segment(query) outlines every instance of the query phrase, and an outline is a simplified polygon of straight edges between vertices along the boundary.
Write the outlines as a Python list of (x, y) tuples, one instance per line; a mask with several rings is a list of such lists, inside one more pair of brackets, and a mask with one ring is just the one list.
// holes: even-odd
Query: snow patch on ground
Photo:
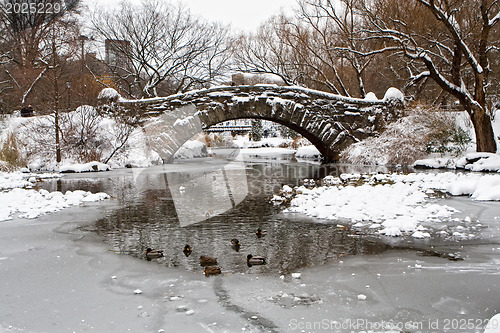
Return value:
[(437, 169), (441, 168), (452, 169), (464, 169), (472, 171), (487, 172), (500, 172), (500, 155), (489, 153), (470, 153), (463, 157), (456, 158), (450, 157), (423, 159), (414, 162), (413, 166), (419, 168), (432, 168)]
[(98, 162), (88, 162), (90, 163), (78, 164), (74, 164), (70, 163), (66, 164), (62, 164), (59, 168), (59, 172), (66, 173), (73, 173), (90, 172), (103, 171), (107, 171), (111, 170), (110, 166), (106, 164)]
[(295, 155), (297, 158), (314, 159), (321, 159), (321, 155), (317, 148), (313, 145), (311, 145), (307, 146), (299, 147)]
[(205, 157), (208, 155), (207, 150), (207, 148), (205, 144), (199, 141), (195, 140), (190, 140), (183, 144), (184, 145), (180, 147), (178, 151), (175, 153), (174, 158), (179, 159), (188, 159), (200, 157)]
[(38, 174), (17, 172), (9, 173), (0, 172), (0, 190), (4, 191), (0, 193), (0, 221), (10, 220), (17, 216), (21, 218), (36, 218), (41, 215), (52, 213), (71, 206), (79, 205), (86, 202), (94, 202), (111, 198), (105, 193), (93, 193), (79, 190), (75, 191), (68, 191), (64, 194), (60, 192), (49, 192), (45, 190), (37, 190), (31, 189), (39, 180), (53, 178), (58, 178), (62, 175), (52, 173)]
[(18, 172), (20, 171), (8, 173), (6, 172), (0, 172), (0, 190), (6, 190), (16, 188), (30, 188), (38, 181), (42, 179), (59, 178), (61, 177), (61, 175), (52, 173), (45, 173), (37, 174), (26, 172)]
[[(323, 181), (323, 186), (310, 188), (303, 186), (295, 188), (295, 197), (291, 200), (290, 207), (285, 211), (301, 213), (317, 218), (333, 220), (346, 220), (356, 227), (367, 228), (380, 234), (395, 237), (408, 235), (420, 239), (432, 237), (428, 230), (443, 232), (439, 235), (465, 239), (475, 238), (470, 232), (470, 228), (462, 225), (454, 226), (446, 226), (458, 211), (451, 207), (439, 203), (436, 192), (447, 193), (454, 195), (469, 195), (473, 200), (484, 201), (500, 201), (500, 175), (488, 175), (453, 173), (449, 172), (436, 174), (430, 173), (358, 175), (350, 174), (343, 174), (333, 182), (331, 176)], [(470, 224), (470, 218), (465, 222)]]
[(295, 157), (299, 160), (308, 161), (317, 161), (321, 159), (321, 155), (317, 148), (310, 143), (307, 139), (303, 138), (296, 140), (278, 137), (264, 138), (258, 141), (249, 141), (246, 136), (237, 136), (233, 141), (233, 147), (237, 147), (242, 148), (240, 152), (243, 156), (252, 157), (269, 157), (274, 155), (278, 157), (282, 155), (289, 155), (295, 153)]
[(39, 216), (59, 211), (70, 206), (79, 205), (85, 202), (93, 202), (111, 198), (105, 193), (94, 193), (83, 191), (68, 191), (64, 194), (60, 192), (49, 192), (45, 190), (39, 190), (16, 188), (10, 191), (0, 193), (0, 221), (10, 220), (14, 217), (33, 219)]
[(271, 148), (277, 148), (281, 146), (290, 146), (294, 140), (288, 139), (278, 137), (264, 138), (258, 141), (250, 141), (247, 136), (237, 136), (233, 141), (233, 146), (244, 148), (264, 148), (262, 147)]

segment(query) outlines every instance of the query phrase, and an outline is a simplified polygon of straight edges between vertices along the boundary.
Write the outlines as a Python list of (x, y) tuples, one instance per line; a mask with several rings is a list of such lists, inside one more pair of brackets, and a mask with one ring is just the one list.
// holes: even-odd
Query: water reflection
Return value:
[[(120, 207), (92, 225), (83, 227), (100, 235), (113, 251), (124, 254), (144, 258), (144, 250), (149, 247), (164, 250), (164, 257), (153, 260), (160, 264), (203, 272), (198, 260), (201, 255), (216, 256), (224, 273), (239, 272), (257, 273), (261, 272), (286, 273), (305, 267), (341, 260), (342, 256), (386, 251), (390, 246), (337, 226), (337, 222), (320, 220), (296, 214), (283, 214), (282, 208), (273, 206), (268, 200), (286, 184), (293, 186), (302, 184), (303, 178), (320, 179), (328, 175), (359, 172), (387, 172), (386, 168), (370, 168), (348, 165), (316, 165), (287, 162), (275, 162), (229, 163), (214, 159), (197, 159), (152, 168), (116, 170), (110, 173), (74, 174), (67, 175), (58, 181), (46, 181), (38, 186), (51, 191), (65, 191), (79, 189), (94, 192), (106, 192), (115, 199)], [(267, 257), (267, 265), (248, 267), (245, 260), (248, 254)], [(255, 233), (259, 227), (268, 233), (259, 239)], [(237, 250), (230, 242), (235, 238), (242, 244)], [(190, 244), (191, 252), (187, 257), (183, 251), (186, 244)]]
[[(339, 260), (343, 255), (381, 251), (386, 248), (374, 248), (374, 243), (334, 223), (319, 223), (316, 219), (282, 213), (281, 208), (271, 205), (268, 199), (285, 184), (299, 184), (303, 178), (321, 178), (331, 171), (323, 167), (309, 165), (300, 169), (286, 164), (252, 164), (242, 168), (228, 168), (214, 172), (204, 171), (148, 173), (135, 178), (140, 189), (132, 200), (124, 200), (122, 208), (100, 220), (91, 228), (108, 242), (115, 252), (142, 257), (145, 248), (150, 247), (163, 250), (165, 257), (155, 261), (169, 266), (202, 271), (198, 260), (201, 255), (217, 257), (219, 264), (225, 273), (236, 272), (268, 272), (287, 273), (301, 268)], [(267, 257), (267, 265), (249, 267), (245, 264), (247, 254)], [(259, 239), (255, 233), (258, 228), (267, 229), (267, 234)], [(186, 244), (190, 245), (192, 253), (187, 257), (183, 251)], [(230, 242), (235, 238), (242, 244), (237, 250)]]

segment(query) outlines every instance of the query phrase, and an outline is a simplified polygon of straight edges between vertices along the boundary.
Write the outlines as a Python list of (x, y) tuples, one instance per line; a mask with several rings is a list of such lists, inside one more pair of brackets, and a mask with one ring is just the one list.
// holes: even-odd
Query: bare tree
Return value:
[(242, 35), (238, 37), (234, 45), (235, 49), (234, 56), (235, 65), (237, 70), (245, 72), (274, 74), (280, 77), (288, 85), (299, 84), (301, 74), (300, 69), (296, 67), (293, 57), (293, 48), (284, 42), (285, 38), (283, 34), (285, 30), (284, 26), (287, 24), (288, 20), (284, 15), (280, 15), (271, 18), (259, 27), (255, 34)]
[[(364, 40), (359, 39), (359, 28), (363, 23), (363, 18), (358, 8), (365, 1), (357, 0), (340, 0), (336, 1), (326, 0), (299, 0), (299, 18), (318, 36), (319, 42), (315, 44), (321, 49), (321, 55), (328, 60), (328, 66), (334, 74), (341, 92), (345, 95), (349, 95), (348, 90), (342, 80), (349, 81), (353, 78), (349, 76), (354, 76), (356, 82), (351, 83), (352, 89), (358, 89), (357, 93), (361, 98), (366, 95), (364, 74), (369, 65), (382, 53), (388, 51), (388, 49), (377, 49), (372, 41)], [(352, 71), (350, 75), (340, 74), (337, 70), (339, 59), (349, 64)], [(389, 47), (389, 49), (395, 50), (397, 47)]]
[(0, 12), (0, 20), (3, 32), (0, 36), (0, 43), (8, 47), (13, 61), (22, 67), (30, 66), (35, 64), (40, 53), (44, 39), (49, 32), (51, 24), (59, 20), (68, 14), (77, 10), (80, 0), (3, 0)]
[[(0, 90), (9, 90), (10, 94), (6, 97), (11, 108), (15, 108), (27, 102), (34, 89), (47, 72), (47, 55), (50, 51), (50, 37), (52, 26), (63, 21), (77, 11), (80, 0), (4, 0), (0, 6), (0, 83)], [(44, 96), (37, 96), (36, 101), (39, 97), (44, 98)]]
[(255, 35), (240, 36), (236, 56), (238, 70), (265, 73), (272, 73), (278, 75), (288, 84), (299, 84), (348, 96), (353, 95), (365, 96), (364, 72), (377, 53), (373, 53), (371, 57), (350, 52), (350, 50), (358, 50), (363, 51), (368, 47), (367, 43), (359, 42), (353, 37), (356, 31), (355, 26), (362, 20), (354, 5), (360, 0), (342, 0), (338, 1), (324, 0), (299, 0), (295, 18), (287, 17), (283, 14), (271, 19), (261, 26)]
[(125, 92), (136, 97), (148, 96), (157, 96), (159, 88), (169, 93), (175, 93), (196, 86), (205, 85), (215, 80), (224, 72), (228, 65), (228, 53), (230, 49), (226, 41), (229, 33), (228, 28), (215, 24), (209, 24), (193, 17), (185, 8), (179, 5), (175, 6), (159, 0), (144, 0), (139, 7), (128, 2), (122, 2), (119, 9), (114, 12), (97, 11), (91, 18), (93, 28), (100, 37), (112, 41), (126, 41), (122, 43), (114, 43), (114, 51), (126, 60), (123, 64), (113, 65), (112, 70), (114, 74), (121, 78), (121, 84), (129, 86)]
[(363, 10), (370, 27), (360, 33), (366, 34), (365, 40), (376, 38), (384, 42), (379, 52), (397, 47), (397, 52), (406, 58), (411, 81), (417, 83), (426, 78), (430, 78), (445, 91), (455, 97), (469, 114), (476, 134), (476, 150), (483, 152), (496, 152), (496, 145), (487, 102), (489, 84), (491, 54), (498, 46), (498, 38), (493, 37), (499, 35), (500, 3), (496, 0), (415, 0), (403, 3), (392, 0), (376, 0), (372, 6), (364, 6)]

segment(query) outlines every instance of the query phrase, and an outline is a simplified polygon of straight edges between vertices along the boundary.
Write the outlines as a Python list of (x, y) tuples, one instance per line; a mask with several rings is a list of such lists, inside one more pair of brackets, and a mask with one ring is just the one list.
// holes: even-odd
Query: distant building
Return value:
[(105, 39), (105, 60), (107, 64), (111, 66), (122, 67), (126, 68), (129, 67), (129, 61), (126, 55), (130, 50), (131, 46), (131, 41), (123, 40)]
[(245, 85), (268, 84), (275, 84), (279, 86), (283, 86), (286, 85), (285, 81), (280, 77), (278, 75), (265, 73), (238, 73), (232, 75), (232, 80), (231, 85)]

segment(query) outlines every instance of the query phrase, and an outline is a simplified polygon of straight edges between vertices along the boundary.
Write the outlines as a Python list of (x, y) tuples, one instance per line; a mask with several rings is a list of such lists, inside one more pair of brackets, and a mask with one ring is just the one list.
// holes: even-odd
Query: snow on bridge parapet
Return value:
[[(362, 106), (377, 105), (383, 105), (387, 104), (388, 99), (395, 98), (397, 89), (393, 88), (388, 88), (389, 95), (386, 94), (388, 98), (381, 99), (371, 98), (364, 99), (348, 97), (340, 95), (298, 86), (280, 86), (268, 84), (260, 84), (252, 86), (218, 86), (210, 88), (197, 90), (193, 90), (183, 93), (176, 94), (164, 97), (158, 97), (143, 99), (120, 99), (120, 104), (125, 105), (131, 104), (135, 105), (139, 104), (143, 105), (156, 104), (164, 102), (170, 102), (176, 100), (183, 100), (187, 98), (206, 95), (221, 97), (227, 97), (237, 95), (243, 92), (256, 91), (264, 92), (269, 91), (280, 94), (286, 94), (289, 96), (296, 96), (291, 94), (295, 93), (303, 97), (312, 98), (323, 98)], [(372, 92), (369, 96), (375, 96)]]
[[(393, 89), (382, 101), (371, 96), (366, 99), (357, 99), (300, 87), (269, 85), (256, 85), (254, 86), (225, 86), (199, 90), (163, 97), (135, 100), (118, 99), (117, 104), (126, 109), (134, 110), (141, 115), (143, 128), (150, 131), (152, 140), (157, 142), (156, 146), (169, 146), (161, 157), (168, 160), (182, 143), (197, 132), (224, 121), (243, 118), (257, 118), (270, 120), (288, 126), (310, 140), (318, 149), (327, 161), (337, 160), (339, 153), (349, 145), (370, 136), (377, 135), (384, 130), (387, 124), (397, 119), (400, 115), (403, 104), (401, 100), (402, 94)], [(174, 134), (169, 127), (174, 128)]]

